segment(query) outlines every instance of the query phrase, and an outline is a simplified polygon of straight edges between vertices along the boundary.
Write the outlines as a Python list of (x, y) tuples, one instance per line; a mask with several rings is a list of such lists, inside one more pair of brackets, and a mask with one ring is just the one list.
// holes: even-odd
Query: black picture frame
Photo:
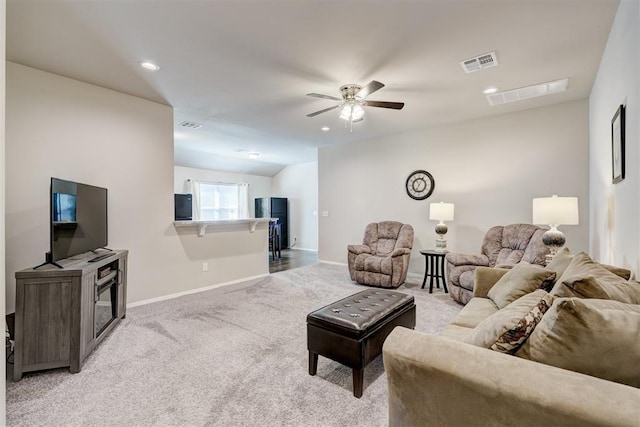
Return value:
[(613, 184), (621, 182), (625, 177), (625, 110), (624, 105), (620, 105), (611, 121), (612, 160), (612, 180)]

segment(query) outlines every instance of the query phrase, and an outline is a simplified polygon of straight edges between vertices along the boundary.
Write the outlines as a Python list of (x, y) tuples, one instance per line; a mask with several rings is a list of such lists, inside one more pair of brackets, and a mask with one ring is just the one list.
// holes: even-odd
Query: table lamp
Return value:
[(444, 221), (452, 221), (454, 218), (454, 203), (449, 203), (439, 202), (439, 203), (430, 203), (430, 210), (429, 219), (439, 221), (435, 228), (436, 233), (438, 234), (438, 238), (436, 240), (436, 250), (444, 252), (446, 251), (446, 241), (444, 238), (448, 230), (448, 228)]
[(533, 198), (533, 224), (548, 225), (552, 228), (543, 234), (542, 239), (543, 243), (550, 249), (550, 253), (546, 256), (545, 263), (548, 264), (560, 248), (565, 245), (566, 239), (565, 234), (558, 230), (559, 225), (579, 225), (578, 202), (577, 197), (560, 197), (553, 195), (552, 197), (538, 198)]

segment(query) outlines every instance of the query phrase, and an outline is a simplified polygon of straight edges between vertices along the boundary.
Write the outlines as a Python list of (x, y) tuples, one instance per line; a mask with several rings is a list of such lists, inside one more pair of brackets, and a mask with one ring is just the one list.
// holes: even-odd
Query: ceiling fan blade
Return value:
[(378, 81), (372, 80), (370, 83), (360, 89), (360, 91), (355, 94), (361, 98), (364, 98), (374, 92), (386, 86), (382, 83)]
[(339, 107), (340, 106), (339, 104), (322, 110), (317, 111), (313, 113), (307, 114), (307, 117), (313, 117), (320, 114), (330, 111)]
[(308, 93), (307, 96), (309, 96), (319, 98), (334, 100), (338, 101), (342, 101), (342, 98), (326, 95), (314, 93)]
[(404, 103), (400, 102), (396, 102), (374, 101), (365, 101), (366, 106), (378, 107), (385, 108), (395, 109), (399, 110), (403, 108), (404, 107)]

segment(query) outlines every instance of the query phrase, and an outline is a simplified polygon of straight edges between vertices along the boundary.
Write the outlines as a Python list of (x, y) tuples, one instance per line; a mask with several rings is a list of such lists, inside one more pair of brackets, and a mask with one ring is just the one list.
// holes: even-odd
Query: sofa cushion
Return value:
[(472, 298), (467, 304), (449, 324), (471, 328), (475, 328), (479, 323), (499, 310), (493, 301), (487, 298)]
[(516, 356), (558, 367), (633, 386), (640, 388), (640, 306), (608, 300), (569, 298), (558, 298), (523, 346), (516, 352)]
[(478, 324), (464, 342), (503, 353), (514, 353), (532, 332), (553, 301), (553, 297), (543, 290), (539, 289), (522, 297), (487, 318)]
[(495, 285), (488, 291), (488, 297), (495, 303), (498, 308), (503, 308), (524, 295), (546, 286), (546, 283), (552, 283), (555, 278), (555, 272), (531, 264), (521, 263), (516, 265), (497, 281)]
[[(556, 272), (556, 279), (559, 279), (564, 273), (571, 262), (574, 256), (567, 247), (563, 247), (553, 258), (551, 262), (545, 267), (548, 269)], [(599, 263), (600, 266), (626, 280), (629, 280), (631, 276), (631, 271), (628, 269), (611, 265)]]
[(640, 286), (635, 282), (630, 282), (611, 272), (599, 264), (595, 262), (585, 253), (579, 253), (574, 256), (569, 265), (552, 289), (551, 294), (558, 297), (571, 297), (605, 299), (609, 299), (627, 303), (640, 304)]
[(457, 325), (449, 324), (437, 335), (447, 339), (460, 342), (464, 342), (467, 337), (473, 332), (473, 328), (469, 328)]

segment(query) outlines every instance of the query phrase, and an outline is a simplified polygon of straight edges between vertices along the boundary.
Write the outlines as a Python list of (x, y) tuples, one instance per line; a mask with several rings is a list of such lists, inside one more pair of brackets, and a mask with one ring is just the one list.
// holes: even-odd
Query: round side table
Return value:
[(446, 251), (425, 250), (421, 250), (420, 253), (425, 256), (425, 273), (421, 289), (424, 289), (428, 277), (430, 282), (429, 289), (430, 294), (433, 290), (434, 278), (436, 283), (436, 287), (440, 289), (440, 279), (442, 282), (444, 291), (448, 294), (445, 275), (445, 261)]

